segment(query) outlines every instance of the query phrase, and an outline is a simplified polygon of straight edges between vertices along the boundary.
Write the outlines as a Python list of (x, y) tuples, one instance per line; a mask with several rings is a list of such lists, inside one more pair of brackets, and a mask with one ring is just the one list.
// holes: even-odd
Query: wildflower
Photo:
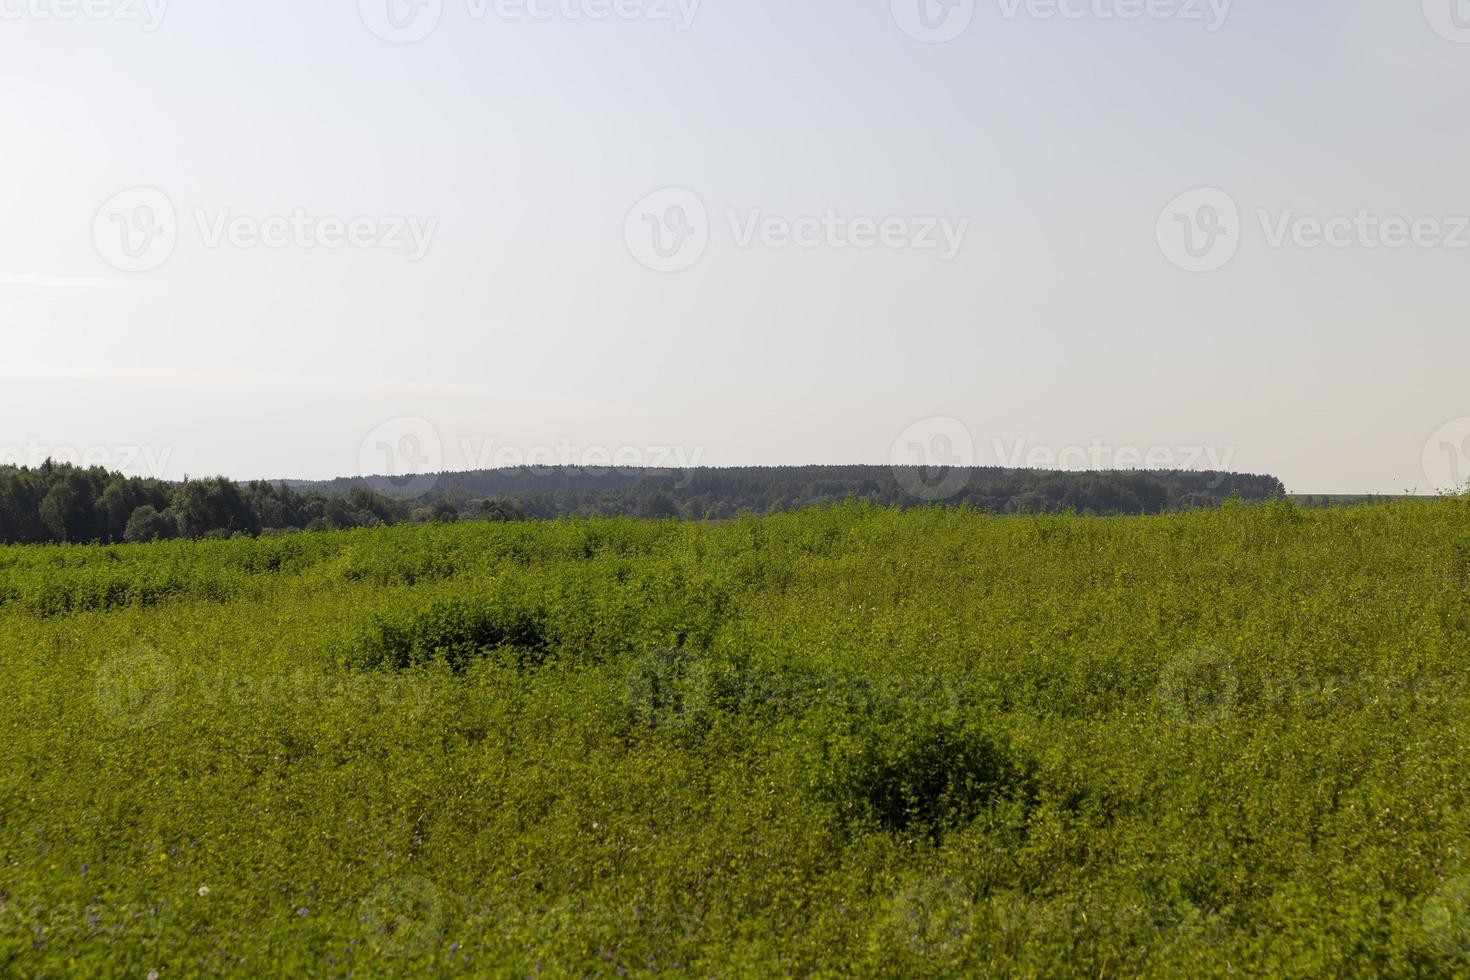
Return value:
[(206, 885), (201, 885), (198, 890), (198, 894), (200, 897), (204, 897), (208, 895), (210, 891), (209, 887)]

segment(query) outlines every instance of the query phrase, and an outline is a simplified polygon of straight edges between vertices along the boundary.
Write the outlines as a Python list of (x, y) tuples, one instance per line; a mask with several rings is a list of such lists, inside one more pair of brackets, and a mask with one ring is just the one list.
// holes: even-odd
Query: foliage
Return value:
[[(925, 503), (905, 490), (905, 481), (923, 480), (922, 471), (871, 467), (700, 469), (677, 475), (664, 471), (514, 470), (438, 475), (435, 490), (414, 501), (416, 506), (375, 493), (360, 481), (342, 480), (307, 486), (255, 481), (241, 486), (221, 476), (174, 485), (48, 462), (35, 470), (0, 466), (0, 543), (88, 543), (145, 542), (179, 536), (192, 539), (258, 535), (264, 531), (337, 530), (412, 522), (454, 523), (465, 511), (498, 522), (578, 516), (636, 516), (646, 518), (727, 519), (745, 513), (761, 514), (854, 500), (887, 506)], [(1143, 514), (1217, 505), (1233, 494), (1249, 500), (1263, 500), (1285, 492), (1275, 478), (1227, 474), (1168, 472), (1071, 473), (983, 469), (971, 472), (965, 486), (946, 502), (998, 513), (1048, 513)]]
[(323, 533), (124, 545), (0, 547), (0, 974), (23, 976), (621, 976), (1470, 976), (1470, 668), (1470, 501), (1450, 498), (1302, 511), (1282, 501), (1145, 517), (987, 516), (965, 508), (887, 509), (856, 503), (715, 524), (636, 519), (406, 524)]
[(222, 477), (171, 484), (47, 461), (37, 469), (0, 467), (0, 544), (149, 542), (178, 536), (193, 539), (259, 535), (263, 530), (336, 530), (398, 523), (408, 519), (408, 506), (357, 486), (342, 494), (303, 493), (283, 484), (255, 482), (242, 486)]
[[(746, 514), (778, 513), (853, 500), (880, 505), (908, 507), (925, 504), (925, 495), (910, 492), (937, 478), (921, 469), (872, 466), (694, 468), (686, 470), (568, 468), (526, 468), (438, 474), (426, 501), (448, 501), (466, 510), (483, 509), (491, 519), (625, 516), (719, 520)], [(1274, 477), (1226, 473), (1165, 471), (1067, 472), (977, 468), (964, 472), (965, 479), (944, 501), (993, 513), (1090, 513), (1102, 515), (1134, 515), (1215, 506), (1235, 492), (1255, 502), (1286, 492)], [(305, 487), (332, 495), (363, 486), (361, 480), (341, 479)]]

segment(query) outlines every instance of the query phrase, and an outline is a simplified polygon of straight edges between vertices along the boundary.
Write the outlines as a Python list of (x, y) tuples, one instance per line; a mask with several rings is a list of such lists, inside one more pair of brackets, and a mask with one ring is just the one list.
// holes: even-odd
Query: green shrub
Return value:
[(835, 808), (845, 822), (875, 826), (895, 834), (917, 828), (935, 836), (976, 816), (984, 807), (1001, 798), (1015, 798), (1025, 792), (1026, 778), (1005, 744), (970, 720), (957, 720), (934, 713), (886, 708), (867, 713), (822, 713), (817, 716), (822, 729), (820, 758), (813, 764), (817, 797)]
[(384, 668), (400, 670), (442, 661), (456, 672), (463, 672), (473, 661), (493, 653), (508, 653), (520, 667), (539, 664), (550, 654), (546, 613), (530, 607), (474, 598), (437, 599), (424, 607), (413, 607), (375, 615), (363, 631), (349, 659), (350, 666), (367, 669)]

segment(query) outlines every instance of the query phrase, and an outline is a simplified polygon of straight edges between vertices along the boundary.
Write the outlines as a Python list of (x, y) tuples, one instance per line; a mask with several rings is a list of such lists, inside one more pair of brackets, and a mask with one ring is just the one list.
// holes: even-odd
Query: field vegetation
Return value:
[(347, 975), (604, 976), (1423, 976), (1470, 973), (1470, 501), (1452, 498), (1308, 511), (1284, 501), (1147, 517), (988, 516), (960, 508), (891, 509), (856, 503), (717, 524), (621, 519), (415, 525), (217, 541), (0, 548), (0, 974), (35, 976)]

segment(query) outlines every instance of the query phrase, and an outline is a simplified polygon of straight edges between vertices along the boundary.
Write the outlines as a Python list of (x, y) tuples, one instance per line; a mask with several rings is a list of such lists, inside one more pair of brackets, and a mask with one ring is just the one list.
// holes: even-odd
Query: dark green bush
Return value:
[(918, 705), (911, 714), (895, 709), (830, 718), (831, 713), (817, 713), (825, 730), (819, 760), (814, 769), (816, 796), (835, 807), (844, 822), (878, 827), (892, 833), (919, 829), (938, 837), (944, 830), (970, 820), (994, 800), (1017, 795), (1024, 789), (1025, 777), (1006, 746), (970, 720), (952, 720), (936, 713), (924, 713)]
[(488, 598), (443, 598), (422, 606), (375, 615), (363, 631), (348, 661), (354, 667), (405, 669), (442, 660), (455, 672), (463, 672), (473, 661), (496, 651), (510, 654), (518, 666), (531, 666), (544, 662), (550, 651), (546, 613), (529, 605)]

